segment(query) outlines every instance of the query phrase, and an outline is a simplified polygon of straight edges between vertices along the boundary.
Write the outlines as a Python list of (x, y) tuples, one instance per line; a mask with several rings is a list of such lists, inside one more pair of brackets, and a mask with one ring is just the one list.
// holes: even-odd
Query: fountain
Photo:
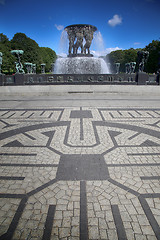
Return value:
[(67, 32), (69, 42), (68, 55), (67, 57), (63, 58), (59, 58), (57, 59), (55, 64), (54, 73), (59, 74), (105, 74), (109, 73), (109, 68), (103, 58), (94, 57), (90, 52), (90, 48), (92, 41), (94, 37), (94, 32), (98, 30), (95, 26), (87, 24), (78, 24), (74, 25), (67, 26), (64, 30)]

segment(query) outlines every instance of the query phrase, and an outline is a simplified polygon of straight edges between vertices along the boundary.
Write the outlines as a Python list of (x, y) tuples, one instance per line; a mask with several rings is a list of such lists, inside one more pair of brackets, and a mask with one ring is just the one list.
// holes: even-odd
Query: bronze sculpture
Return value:
[(74, 52), (73, 52), (76, 56), (78, 53), (78, 49), (80, 46), (81, 50), (81, 54), (83, 54), (83, 29), (81, 28), (77, 28), (76, 31), (75, 30), (77, 40), (75, 44), (74, 45)]
[(94, 33), (91, 29), (90, 31), (90, 27), (88, 25), (85, 29), (84, 34), (84, 38), (86, 42), (84, 46), (84, 54), (87, 54), (86, 51), (87, 50), (88, 50), (88, 54), (91, 54), (90, 53), (90, 48), (93, 38), (93, 33)]
[(16, 67), (16, 74), (23, 73), (21, 74), (25, 73), (23, 69), (23, 66), (20, 59), (20, 55), (23, 55), (24, 51), (22, 50), (13, 50), (12, 49), (11, 54), (16, 56), (18, 61), (16, 63), (15, 61)]
[(67, 30), (69, 31), (66, 33), (68, 33), (69, 45), (69, 55), (73, 53), (74, 51), (74, 44), (76, 37), (76, 33), (75, 35), (74, 29), (71, 28)]
[(144, 66), (147, 61), (149, 56), (149, 52), (147, 51), (138, 51), (137, 53), (138, 57), (139, 71), (140, 72), (144, 72)]
[(1, 71), (2, 59), (3, 54), (0, 52), (0, 73), (1, 75)]
[[(76, 25), (71, 25), (66, 27), (65, 30), (67, 31), (69, 42), (68, 56), (70, 57), (83, 56), (94, 56), (90, 54), (90, 48), (93, 38), (93, 33), (98, 29), (94, 26), (86, 24), (78, 24)], [(79, 47), (80, 49), (80, 54), (78, 51)]]
[(126, 63), (125, 66), (126, 72), (125, 70), (126, 74), (131, 74), (135, 72), (136, 62), (129, 62), (131, 63)]
[(119, 74), (120, 63), (115, 63), (116, 70), (116, 74)]

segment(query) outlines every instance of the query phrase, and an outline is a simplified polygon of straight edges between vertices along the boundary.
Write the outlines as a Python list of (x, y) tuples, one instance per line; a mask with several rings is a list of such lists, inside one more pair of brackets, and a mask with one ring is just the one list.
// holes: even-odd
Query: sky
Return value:
[(67, 50), (63, 46), (61, 39), (64, 27), (74, 24), (90, 24), (96, 26), (98, 30), (96, 34), (95, 33), (97, 41), (93, 41), (91, 48), (92, 52), (96, 55), (105, 55), (113, 50), (135, 48), (143, 48), (154, 40), (160, 40), (160, 0), (80, 0), (12, 0), (0, 0), (0, 32), (6, 35), (11, 40), (15, 33), (20, 32), (24, 33), (29, 37), (37, 42), (40, 47), (48, 47), (54, 50), (58, 54), (66, 53)]

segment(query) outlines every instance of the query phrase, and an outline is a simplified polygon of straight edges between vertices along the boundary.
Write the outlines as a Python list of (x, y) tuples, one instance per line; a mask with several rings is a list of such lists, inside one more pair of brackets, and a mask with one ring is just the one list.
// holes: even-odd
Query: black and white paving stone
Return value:
[(56, 240), (93, 240), (97, 239), (110, 240), (153, 240), (160, 239), (160, 108), (130, 108), (74, 107), (34, 108), (27, 109), (19, 108), (15, 109), (5, 108), (0, 109), (0, 240), (21, 239), (47, 240), (51, 239)]

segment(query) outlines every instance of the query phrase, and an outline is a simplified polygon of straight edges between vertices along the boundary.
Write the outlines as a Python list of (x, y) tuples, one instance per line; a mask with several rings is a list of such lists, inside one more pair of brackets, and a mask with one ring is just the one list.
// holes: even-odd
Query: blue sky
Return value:
[(153, 40), (160, 40), (160, 0), (83, 0), (79, 1), (65, 0), (0, 0), (0, 32), (6, 35), (10, 39), (18, 32), (23, 32), (29, 37), (33, 39), (42, 47), (49, 47), (56, 51), (57, 55), (63, 51), (59, 46), (62, 31), (64, 27), (73, 24), (91, 24), (97, 27), (100, 32), (100, 36), (104, 37), (99, 47), (92, 43), (91, 49), (97, 52), (101, 51), (100, 55), (105, 54), (112, 50), (117, 49), (142, 48), (149, 44)]

